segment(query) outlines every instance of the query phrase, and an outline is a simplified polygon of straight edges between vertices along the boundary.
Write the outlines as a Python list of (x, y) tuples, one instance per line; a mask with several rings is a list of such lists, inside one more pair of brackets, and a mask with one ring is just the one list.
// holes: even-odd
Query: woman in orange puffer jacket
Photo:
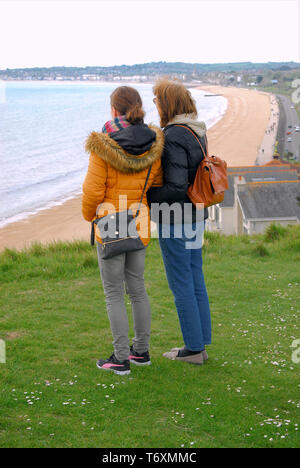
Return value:
[[(86, 141), (86, 149), (90, 154), (89, 166), (83, 186), (82, 211), (84, 219), (91, 222), (97, 217), (101, 217), (111, 213), (131, 209), (135, 213), (141, 199), (149, 168), (151, 170), (137, 222), (138, 231), (145, 248), (140, 250), (120, 254), (108, 259), (101, 258), (101, 238), (96, 228), (97, 251), (100, 271), (106, 299), (107, 309), (113, 337), (114, 351), (109, 359), (100, 359), (97, 364), (98, 368), (113, 371), (121, 375), (130, 374), (130, 362), (139, 365), (150, 365), (149, 347), (151, 314), (149, 301), (144, 284), (145, 249), (150, 239), (150, 218), (146, 192), (152, 186), (162, 186), (163, 180), (161, 162), (164, 140), (163, 132), (157, 127), (144, 124), (144, 113), (139, 93), (133, 87), (121, 86), (111, 94), (111, 108), (112, 120), (106, 123), (101, 132), (92, 132)], [(132, 304), (135, 334), (132, 346), (129, 347), (128, 330), (129, 332), (128, 319), (124, 301), (124, 282)]]

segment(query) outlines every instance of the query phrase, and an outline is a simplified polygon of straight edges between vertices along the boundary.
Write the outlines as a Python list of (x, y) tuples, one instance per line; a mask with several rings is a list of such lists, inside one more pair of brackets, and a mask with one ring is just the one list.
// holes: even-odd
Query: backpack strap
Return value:
[[(184, 128), (190, 131), (191, 134), (195, 137), (199, 144), (201, 148), (202, 152), (204, 156), (204, 160), (207, 157), (208, 153), (204, 149), (199, 138), (198, 137), (195, 133), (195, 132), (190, 129), (187, 125), (175, 124), (173, 125), (176, 126)], [(207, 147), (207, 136), (205, 135), (206, 149)]]

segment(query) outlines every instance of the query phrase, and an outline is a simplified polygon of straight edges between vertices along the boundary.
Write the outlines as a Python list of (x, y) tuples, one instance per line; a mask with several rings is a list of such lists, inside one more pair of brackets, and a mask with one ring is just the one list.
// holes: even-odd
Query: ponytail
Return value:
[(111, 95), (111, 104), (121, 115), (125, 115), (125, 117), (132, 125), (143, 123), (145, 114), (142, 105), (142, 101), (140, 96), (137, 90), (131, 87), (127, 86), (121, 86), (116, 88)]
[(126, 114), (126, 118), (130, 123), (134, 125), (135, 124), (143, 123), (145, 114), (141, 106), (137, 104), (134, 107), (129, 110)]

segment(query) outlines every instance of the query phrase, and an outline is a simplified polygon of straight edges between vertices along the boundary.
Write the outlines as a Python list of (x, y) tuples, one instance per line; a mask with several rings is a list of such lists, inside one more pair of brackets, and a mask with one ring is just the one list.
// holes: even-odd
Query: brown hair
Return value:
[(125, 115), (126, 119), (132, 124), (144, 123), (143, 121), (145, 114), (142, 107), (142, 101), (140, 96), (137, 90), (131, 87), (127, 86), (120, 86), (114, 90), (110, 97), (111, 101), (111, 106), (115, 108), (121, 115)]
[(176, 115), (185, 114), (193, 114), (194, 117), (197, 117), (197, 111), (195, 102), (192, 97), (190, 92), (179, 80), (173, 81), (166, 78), (162, 78), (157, 81), (153, 88), (153, 92), (156, 97), (158, 106), (158, 110), (160, 117), (160, 123), (161, 127), (165, 127)]

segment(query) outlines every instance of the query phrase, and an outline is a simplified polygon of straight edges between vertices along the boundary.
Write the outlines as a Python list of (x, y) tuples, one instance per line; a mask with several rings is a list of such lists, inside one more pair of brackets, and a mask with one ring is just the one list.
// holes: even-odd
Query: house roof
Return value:
[(268, 165), (260, 166), (262, 165), (252, 166), (233, 166), (227, 167), (227, 172), (246, 172), (251, 171), (255, 172), (257, 171), (259, 172), (263, 170), (266, 171), (271, 170), (269, 171), (278, 170), (288, 170), (290, 169), (290, 165), (286, 164), (284, 165)]
[(246, 219), (257, 219), (288, 218), (297, 217), (300, 222), (300, 181), (289, 181), (287, 182), (279, 181), (274, 182), (250, 183), (238, 185), (238, 193), (237, 195)]
[(299, 164), (291, 163), (284, 161), (273, 159), (267, 163), (265, 167), (267, 166), (268, 167), (272, 166), (274, 167), (294, 169), (297, 170), (298, 174), (300, 174), (300, 166)]
[(293, 170), (295, 171), (290, 170), (290, 171), (285, 170), (283, 171), (264, 171), (253, 173), (255, 172), (247, 172), (243, 173), (243, 177), (245, 178), (246, 182), (265, 182), (282, 181), (299, 180), (297, 171)]
[(290, 164), (289, 162), (283, 161), (280, 159), (273, 159), (267, 163), (266, 162), (266, 166), (281, 166), (281, 167), (285, 166), (289, 166)]
[(233, 207), (234, 203), (234, 177), (240, 175), (248, 182), (286, 181), (293, 180), (298, 180), (298, 176), (297, 171), (293, 170), (287, 170), (285, 169), (281, 171), (275, 170), (265, 170), (265, 167), (260, 166), (263, 168), (259, 171), (252, 171), (252, 166), (249, 171), (240, 172), (228, 173), (228, 182), (229, 188), (225, 192), (223, 202), (219, 205), (222, 207)]

